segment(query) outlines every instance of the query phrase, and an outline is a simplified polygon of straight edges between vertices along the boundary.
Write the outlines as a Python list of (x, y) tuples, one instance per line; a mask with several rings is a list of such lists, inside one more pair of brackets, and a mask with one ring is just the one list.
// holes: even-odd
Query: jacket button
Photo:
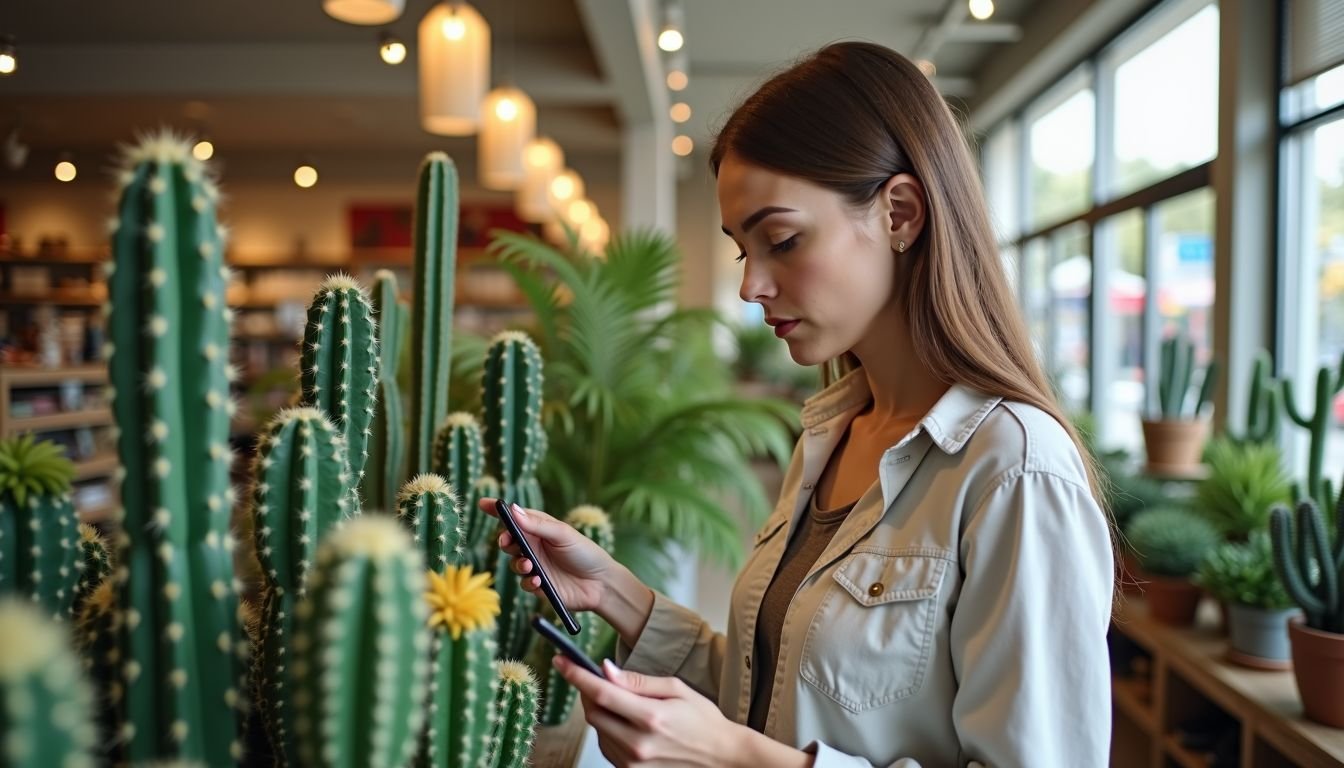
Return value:
[(884, 590), (884, 585), (880, 582), (873, 582), (868, 589), (869, 595), (875, 597), (880, 596)]
[(752, 669), (751, 668), (751, 659), (749, 655), (745, 655), (745, 665), (748, 670)]

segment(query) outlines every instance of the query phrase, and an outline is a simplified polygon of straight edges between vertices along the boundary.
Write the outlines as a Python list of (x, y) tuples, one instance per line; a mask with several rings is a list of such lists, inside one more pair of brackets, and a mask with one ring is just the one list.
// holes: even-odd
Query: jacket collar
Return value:
[[(942, 451), (948, 454), (958, 453), (994, 407), (1001, 401), (1000, 397), (984, 394), (961, 384), (953, 384), (919, 423), (915, 431), (902, 442), (907, 441), (922, 428)], [(866, 373), (858, 367), (828, 387), (805, 401), (801, 414), (802, 428), (809, 429), (856, 409), (872, 399)]]

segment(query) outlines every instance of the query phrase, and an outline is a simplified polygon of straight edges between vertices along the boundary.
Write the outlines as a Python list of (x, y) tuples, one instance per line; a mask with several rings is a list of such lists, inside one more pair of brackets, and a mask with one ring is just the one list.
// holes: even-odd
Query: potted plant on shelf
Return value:
[(1290, 499), (1291, 482), (1281, 463), (1281, 451), (1273, 443), (1241, 442), (1226, 438), (1218, 438), (1211, 442), (1205, 455), (1210, 474), (1197, 485), (1194, 510), (1218, 528), (1226, 539), (1236, 542), (1245, 542), (1253, 531), (1267, 529), (1271, 508)]
[(1194, 345), (1182, 335), (1178, 334), (1163, 341), (1156, 390), (1150, 394), (1149, 418), (1142, 420), (1148, 472), (1159, 475), (1188, 476), (1198, 473), (1207, 426), (1203, 415), (1210, 401), (1217, 378), (1217, 362), (1212, 360), (1204, 370), (1197, 390), (1194, 385), (1195, 353)]
[(1143, 587), (1152, 617), (1162, 623), (1177, 626), (1192, 624), (1201, 594), (1201, 587), (1190, 580), (1204, 558), (1219, 542), (1218, 531), (1205, 519), (1185, 509), (1167, 506), (1147, 510), (1136, 515), (1125, 532), (1147, 583)]
[(1290, 617), (1298, 612), (1275, 572), (1270, 536), (1267, 530), (1251, 531), (1245, 542), (1225, 542), (1215, 547), (1199, 566), (1196, 581), (1228, 608), (1229, 647), (1226, 658), (1233, 663), (1258, 669), (1286, 669), (1291, 665), (1287, 625)]
[(1285, 505), (1276, 506), (1271, 514), (1271, 532), (1275, 570), (1287, 592), (1302, 609), (1304, 617), (1289, 620), (1288, 629), (1295, 676), (1307, 718), (1337, 728), (1344, 728), (1344, 601), (1340, 587), (1344, 569), (1344, 529), (1338, 529), (1344, 517), (1344, 508), (1336, 508), (1333, 542), (1320, 507), (1311, 498), (1303, 498), (1296, 506), (1296, 518)]

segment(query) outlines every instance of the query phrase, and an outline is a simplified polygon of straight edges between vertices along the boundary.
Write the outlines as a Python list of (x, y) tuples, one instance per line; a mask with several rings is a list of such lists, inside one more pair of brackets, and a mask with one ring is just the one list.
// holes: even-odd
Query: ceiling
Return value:
[[(456, 157), (474, 155), (474, 139), (446, 139), (424, 133), (418, 126), (414, 43), (416, 25), (435, 0), (408, 0), (404, 14), (387, 28), (410, 44), (411, 56), (396, 68), (377, 59), (378, 29), (339, 23), (322, 12), (319, 0), (133, 0), (130, 4), (71, 0), (0, 0), (0, 33), (16, 36), (20, 71), (0, 80), (0, 132), (20, 124), (22, 141), (32, 148), (29, 164), (19, 173), (0, 165), (0, 178), (49, 173), (48, 159), (63, 151), (102, 156), (140, 130), (165, 124), (211, 135), (223, 160), (233, 157), (239, 167), (263, 166), (267, 157), (284, 164), (301, 155), (324, 157), (333, 163), (358, 154), (372, 173), (383, 159), (417, 158), (430, 149), (444, 149)], [(701, 149), (731, 109), (758, 82), (806, 52), (838, 39), (865, 39), (889, 45), (913, 57), (933, 51), (939, 87), (951, 98), (969, 98), (988, 55), (1020, 36), (1017, 28), (1034, 0), (1000, 0), (989, 24), (967, 20), (963, 0), (684, 0), (686, 50), (691, 85), (683, 94), (660, 93), (663, 73), (644, 71), (647, 87), (632, 87), (628, 70), (660, 66), (656, 58), (637, 56), (638, 19), (659, 23), (654, 0), (478, 0), (474, 3), (493, 26), (494, 81), (511, 77), (537, 101), (539, 130), (557, 139), (568, 155), (610, 166), (622, 148), (621, 124), (633, 99), (649, 99), (657, 106), (684, 99), (694, 113), (686, 128)], [(636, 18), (636, 25), (607, 23), (613, 14)]]

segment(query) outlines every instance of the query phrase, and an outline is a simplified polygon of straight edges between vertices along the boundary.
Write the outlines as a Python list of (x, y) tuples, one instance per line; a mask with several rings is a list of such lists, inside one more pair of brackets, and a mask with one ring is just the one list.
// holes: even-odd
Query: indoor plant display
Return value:
[(1206, 453), (1209, 475), (1197, 485), (1194, 509), (1217, 527), (1228, 540), (1245, 541), (1252, 531), (1267, 529), (1271, 508), (1277, 503), (1289, 501), (1291, 483), (1281, 464), (1281, 452), (1273, 443), (1237, 442), (1227, 438), (1220, 438), (1211, 442)]
[(1152, 617), (1162, 623), (1182, 626), (1192, 623), (1201, 594), (1201, 588), (1190, 580), (1204, 557), (1219, 541), (1218, 531), (1208, 521), (1189, 511), (1173, 507), (1159, 507), (1136, 514), (1126, 532), (1146, 582), (1144, 589)]
[(1206, 431), (1206, 423), (1202, 416), (1211, 398), (1217, 377), (1217, 363), (1211, 361), (1204, 371), (1196, 391), (1194, 383), (1195, 347), (1187, 338), (1179, 334), (1163, 341), (1156, 389), (1150, 395), (1149, 417), (1142, 422), (1149, 471), (1161, 474), (1188, 475), (1198, 470)]
[(1245, 666), (1268, 669), (1288, 669), (1290, 659), (1287, 626), (1288, 618), (1298, 611), (1275, 573), (1270, 537), (1267, 530), (1257, 530), (1250, 533), (1246, 542), (1225, 542), (1215, 547), (1199, 566), (1195, 581), (1228, 606), (1229, 636), (1228, 660)]

